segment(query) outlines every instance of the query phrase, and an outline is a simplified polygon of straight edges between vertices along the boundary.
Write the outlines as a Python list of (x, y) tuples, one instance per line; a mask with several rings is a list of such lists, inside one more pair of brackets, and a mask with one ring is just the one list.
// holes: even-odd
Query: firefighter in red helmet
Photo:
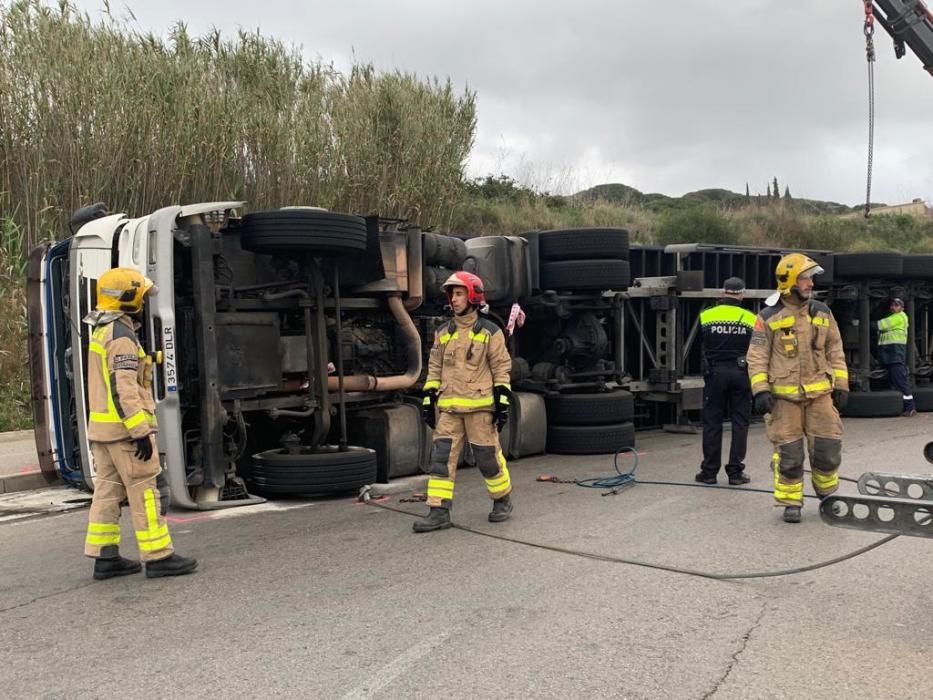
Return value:
[(475, 274), (460, 271), (453, 274), (442, 286), (446, 292), (454, 318), (436, 331), (423, 396), (423, 414), (425, 422), (434, 429), (433, 444), (427, 493), (428, 516), (414, 523), (414, 532), (427, 532), (451, 527), (450, 509), (453, 498), (456, 470), (464, 440), (468, 441), (493, 503), (489, 522), (499, 522), (509, 519), (512, 509), (510, 497), (511, 485), (508, 468), (500, 446), (498, 433), (508, 420), (511, 361), (502, 330), (494, 323), (477, 312), (486, 304), (482, 280)]

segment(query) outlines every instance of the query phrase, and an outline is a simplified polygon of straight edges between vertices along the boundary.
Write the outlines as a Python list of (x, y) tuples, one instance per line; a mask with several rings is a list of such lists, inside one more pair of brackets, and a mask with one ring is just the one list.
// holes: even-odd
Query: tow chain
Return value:
[(873, 157), (874, 115), (874, 73), (875, 51), (873, 39), (874, 29), (873, 0), (864, 0), (864, 14), (865, 12), (863, 31), (866, 42), (866, 56), (868, 71), (868, 87), (869, 97), (868, 101), (869, 111), (869, 125), (866, 192), (864, 217), (869, 219), (870, 213), (871, 185), (872, 179)]

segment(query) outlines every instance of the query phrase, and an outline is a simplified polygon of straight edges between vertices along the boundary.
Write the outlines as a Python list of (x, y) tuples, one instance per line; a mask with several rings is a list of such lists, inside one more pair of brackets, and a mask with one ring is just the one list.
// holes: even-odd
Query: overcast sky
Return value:
[[(141, 29), (162, 33), (180, 19), (197, 35), (215, 26), (228, 33), (252, 28), (299, 46), (310, 59), (321, 58), (345, 69), (355, 57), (387, 70), (398, 69), (447, 78), (478, 93), (478, 132), (468, 171), (472, 175), (504, 172), (538, 188), (566, 192), (605, 182), (623, 182), (644, 191), (674, 195), (709, 187), (762, 191), (774, 175), (797, 196), (856, 204), (864, 199), (867, 144), (867, 82), (861, 4), (855, 0), (812, 0), (806, 3), (771, 0), (684, 0), (637, 2), (630, 0), (466, 0), (355, 0), (286, 2), (282, 0), (111, 0), (115, 15), (130, 7)], [(877, 27), (876, 116), (873, 200), (893, 203), (933, 197), (933, 79), (911, 53), (896, 62), (888, 35)], [(79, 0), (76, 5), (95, 14), (103, 6), (100, 0)]]

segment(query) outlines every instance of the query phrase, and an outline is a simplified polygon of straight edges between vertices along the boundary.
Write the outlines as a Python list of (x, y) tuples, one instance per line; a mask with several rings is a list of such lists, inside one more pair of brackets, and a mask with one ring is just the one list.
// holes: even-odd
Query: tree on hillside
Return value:
[(745, 194), (746, 202), (750, 202), (750, 191), (748, 182), (746, 182), (746, 189)]
[(775, 176), (773, 179), (773, 186), (772, 190), (774, 199), (777, 200), (780, 198), (780, 191), (777, 177)]
[(770, 201), (772, 197), (771, 191), (770, 184), (766, 184), (766, 199)]
[(783, 197), (784, 201), (792, 201), (792, 199), (791, 195), (789, 191), (789, 186), (785, 185), (785, 191)]

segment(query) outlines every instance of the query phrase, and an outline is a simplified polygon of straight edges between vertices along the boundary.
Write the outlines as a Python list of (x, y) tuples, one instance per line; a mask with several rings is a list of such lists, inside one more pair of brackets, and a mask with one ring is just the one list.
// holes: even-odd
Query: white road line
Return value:
[(372, 697), (391, 684), (417, 662), (429, 654), (451, 636), (456, 629), (456, 627), (439, 633), (411, 647), (393, 660), (372, 674), (363, 682), (343, 696), (344, 700), (361, 700)]

